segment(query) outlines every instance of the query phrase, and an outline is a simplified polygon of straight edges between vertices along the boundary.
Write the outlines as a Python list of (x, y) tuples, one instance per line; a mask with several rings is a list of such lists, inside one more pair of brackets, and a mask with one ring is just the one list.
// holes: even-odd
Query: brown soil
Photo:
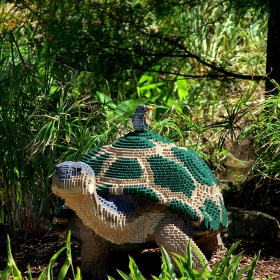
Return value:
[[(247, 239), (243, 239), (241, 243), (234, 252), (235, 255), (242, 251), (244, 252), (240, 263), (240, 269), (253, 262), (254, 255), (261, 251), (260, 258), (256, 269), (254, 275), (254, 279), (257, 280), (266, 279), (272, 276), (278, 280), (280, 279), (280, 237), (276, 240), (267, 240)], [(223, 257), (224, 253), (222, 252), (216, 252), (212, 257), (210, 261), (210, 266), (213, 267), (217, 261)], [(231, 248), (229, 247), (238, 240), (234, 240), (231, 238), (223, 238), (224, 243), (227, 248)], [(246, 277), (246, 274), (243, 275)]]
[[(24, 240), (22, 233), (10, 234), (7, 226), (0, 225), (0, 270), (5, 269), (7, 262), (7, 234), (8, 232), (11, 240), (12, 253), (18, 267), (23, 275), (27, 276), (27, 267), (30, 263), (33, 279), (37, 279), (42, 270), (46, 268), (51, 258), (59, 249), (65, 245), (65, 241), (63, 240), (54, 233), (47, 234), (42, 240), (34, 239), (30, 239)], [(254, 275), (254, 279), (265, 279), (271, 276), (275, 276), (275, 279), (280, 279), (280, 239), (276, 240), (243, 240), (234, 253), (244, 251), (240, 267), (241, 268), (249, 264), (253, 261), (254, 254), (261, 250), (261, 256), (256, 270)], [(149, 250), (143, 252), (132, 252), (130, 254), (135, 260), (140, 270), (145, 277), (151, 279), (149, 275), (154, 275), (159, 276), (161, 263), (159, 249)], [(116, 268), (128, 273), (128, 252), (112, 253), (109, 261), (110, 267), (109, 274), (119, 280)], [(80, 253), (81, 245), (79, 241), (72, 239), (72, 255), (75, 272), (77, 266), (80, 266)], [(65, 260), (65, 253), (62, 253), (55, 263), (53, 271), (54, 275), (58, 275), (60, 269)], [(212, 267), (217, 261), (223, 257), (224, 252), (215, 252), (209, 262)], [(226, 237), (223, 241), (228, 249), (236, 241)], [(92, 279), (89, 275), (82, 273), (83, 279)], [(67, 279), (73, 279), (72, 273), (69, 273)]]

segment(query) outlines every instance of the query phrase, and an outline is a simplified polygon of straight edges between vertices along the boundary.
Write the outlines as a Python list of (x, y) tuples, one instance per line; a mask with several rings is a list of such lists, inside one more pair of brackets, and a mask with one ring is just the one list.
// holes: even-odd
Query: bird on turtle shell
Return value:
[(152, 111), (153, 109), (153, 108), (144, 104), (140, 104), (136, 109), (136, 111), (134, 115), (133, 116), (132, 120), (134, 128), (137, 131), (141, 131), (146, 130), (149, 128), (151, 128), (150, 124), (150, 120), (148, 115), (147, 114), (148, 111)]

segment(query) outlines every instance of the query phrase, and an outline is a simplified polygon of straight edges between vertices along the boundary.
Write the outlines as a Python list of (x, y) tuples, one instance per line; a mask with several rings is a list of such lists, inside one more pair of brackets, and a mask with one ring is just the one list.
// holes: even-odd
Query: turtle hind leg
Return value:
[[(163, 246), (169, 255), (172, 260), (173, 264), (175, 264), (171, 253), (174, 252), (179, 254), (185, 256), (186, 245), (189, 240), (196, 248), (201, 256), (199, 256), (196, 252), (192, 247), (192, 259), (197, 270), (203, 269), (203, 264), (200, 260), (201, 257), (206, 264), (207, 260), (203, 253), (200, 250), (191, 237), (188, 236), (182, 229), (182, 221), (177, 221), (171, 218), (169, 219), (162, 219), (156, 227), (154, 233), (151, 237), (154, 239), (158, 246)], [(175, 265), (176, 272), (180, 272), (179, 271), (176, 265)]]
[(219, 231), (215, 232), (214, 232), (209, 235), (205, 235), (205, 236), (195, 240), (196, 243), (208, 259), (210, 259), (213, 253), (218, 250), (224, 250), (225, 248), (225, 247), (221, 238), (220, 233)]

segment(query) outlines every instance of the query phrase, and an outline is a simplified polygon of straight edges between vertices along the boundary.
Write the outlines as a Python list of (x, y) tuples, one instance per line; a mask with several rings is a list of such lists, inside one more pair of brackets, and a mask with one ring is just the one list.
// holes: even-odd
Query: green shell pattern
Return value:
[(95, 172), (97, 193), (100, 195), (105, 193), (109, 193), (114, 195), (135, 194), (146, 197), (160, 204), (165, 205), (171, 210), (187, 218), (192, 221), (196, 221), (202, 226), (208, 229), (217, 230), (222, 226), (226, 226), (228, 221), (227, 214), (219, 188), (217, 180), (205, 162), (192, 150), (174, 145), (158, 135), (149, 131), (137, 131), (129, 133), (112, 144), (98, 148), (83, 156), (82, 161), (90, 165)]

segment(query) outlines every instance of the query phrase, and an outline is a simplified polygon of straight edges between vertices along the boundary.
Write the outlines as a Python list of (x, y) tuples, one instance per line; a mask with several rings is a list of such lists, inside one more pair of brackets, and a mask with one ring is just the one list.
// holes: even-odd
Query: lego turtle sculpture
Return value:
[[(92, 273), (96, 277), (101, 278), (107, 274), (107, 258), (110, 247), (143, 248), (154, 241), (159, 247), (163, 246), (168, 253), (175, 252), (184, 255), (187, 240), (193, 243), (202, 255), (215, 251), (222, 244), (219, 233), (222, 228), (227, 226), (228, 219), (222, 196), (216, 179), (212, 172), (203, 160), (192, 150), (174, 145), (158, 135), (148, 130), (146, 114), (149, 108), (141, 103), (137, 109), (133, 119), (135, 131), (127, 134), (110, 145), (97, 148), (84, 155), (79, 162), (64, 162), (57, 165), (53, 180), (52, 189), (55, 194), (64, 199), (68, 207), (75, 211), (77, 216), (69, 222), (74, 236), (78, 236), (83, 241), (81, 256), (81, 268)], [(193, 249), (193, 260), (198, 270), (203, 267), (197, 254)]]

